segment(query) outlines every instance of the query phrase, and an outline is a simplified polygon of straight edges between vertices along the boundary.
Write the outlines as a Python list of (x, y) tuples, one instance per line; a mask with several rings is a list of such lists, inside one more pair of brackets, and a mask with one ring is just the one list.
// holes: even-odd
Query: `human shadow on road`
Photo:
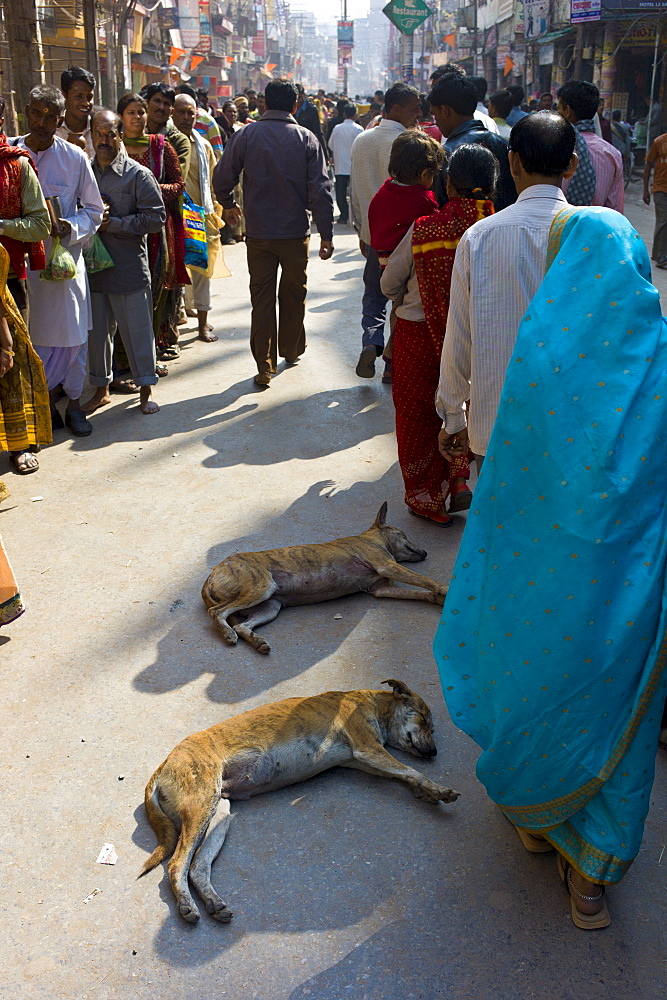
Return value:
[[(297, 459), (308, 460), (344, 451), (356, 446), (372, 449), (372, 438), (393, 432), (395, 416), (391, 399), (379, 383), (329, 390), (259, 408), (245, 414), (234, 426), (233, 436), (226, 429), (216, 430), (204, 440), (214, 453), (205, 460), (204, 465), (210, 468), (225, 468), (239, 465), (260, 466)], [(209, 422), (215, 426), (222, 418), (213, 415)], [(206, 426), (206, 420), (200, 420), (197, 426)]]

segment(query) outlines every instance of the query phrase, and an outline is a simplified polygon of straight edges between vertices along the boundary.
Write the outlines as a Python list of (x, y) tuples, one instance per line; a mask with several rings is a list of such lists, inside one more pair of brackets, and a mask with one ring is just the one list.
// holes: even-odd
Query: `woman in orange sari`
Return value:
[[(447, 202), (436, 214), (418, 219), (390, 257), (381, 281), (382, 292), (392, 299), (399, 300), (392, 358), (393, 389), (399, 462), (405, 485), (405, 502), (411, 512), (443, 526), (452, 526), (450, 513), (469, 509), (472, 494), (467, 485), (469, 474), (468, 455), (448, 463), (438, 451), (438, 434), (442, 424), (433, 404), (440, 374), (440, 360), (446, 327), (453, 262), (460, 237), (475, 222), (493, 213), (492, 201), (499, 169), (497, 159), (483, 145), (462, 145), (454, 152), (448, 165)], [(449, 497), (449, 512), (445, 506)]]

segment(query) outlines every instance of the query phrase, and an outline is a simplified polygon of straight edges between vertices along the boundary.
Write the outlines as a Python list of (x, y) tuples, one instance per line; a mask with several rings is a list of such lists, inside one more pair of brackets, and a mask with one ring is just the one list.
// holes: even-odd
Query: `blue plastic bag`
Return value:
[(204, 209), (193, 202), (186, 191), (183, 196), (183, 215), (185, 242), (185, 265), (190, 266), (195, 266), (205, 271), (208, 266), (208, 251)]

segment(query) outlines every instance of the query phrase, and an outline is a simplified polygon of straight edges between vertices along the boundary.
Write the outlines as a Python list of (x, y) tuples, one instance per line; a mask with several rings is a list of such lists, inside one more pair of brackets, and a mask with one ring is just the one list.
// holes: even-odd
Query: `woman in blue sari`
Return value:
[(531, 852), (557, 850), (559, 869), (570, 895), (574, 924), (587, 930), (610, 924), (603, 888), (621, 880), (639, 851), (654, 773), (654, 760), (666, 685), (665, 592), (667, 507), (667, 332), (644, 244), (625, 218), (610, 209), (565, 209), (552, 224), (546, 274), (522, 321), (507, 374), (495, 424), (434, 645), (447, 705), (454, 722), (482, 747), (476, 773)]

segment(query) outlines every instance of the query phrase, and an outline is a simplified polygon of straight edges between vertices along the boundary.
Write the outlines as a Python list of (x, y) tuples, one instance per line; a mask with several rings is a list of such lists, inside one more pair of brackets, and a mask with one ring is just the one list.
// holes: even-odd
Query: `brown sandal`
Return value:
[[(600, 892), (593, 896), (588, 896), (580, 892), (573, 883), (571, 877), (572, 865), (559, 854), (557, 860), (558, 872), (570, 896), (572, 921), (578, 928), (586, 930), (602, 929), (612, 924), (605, 898), (605, 885), (599, 885)], [(594, 914), (585, 913), (577, 907), (577, 899), (587, 903), (593, 903), (601, 899), (602, 907)]]

